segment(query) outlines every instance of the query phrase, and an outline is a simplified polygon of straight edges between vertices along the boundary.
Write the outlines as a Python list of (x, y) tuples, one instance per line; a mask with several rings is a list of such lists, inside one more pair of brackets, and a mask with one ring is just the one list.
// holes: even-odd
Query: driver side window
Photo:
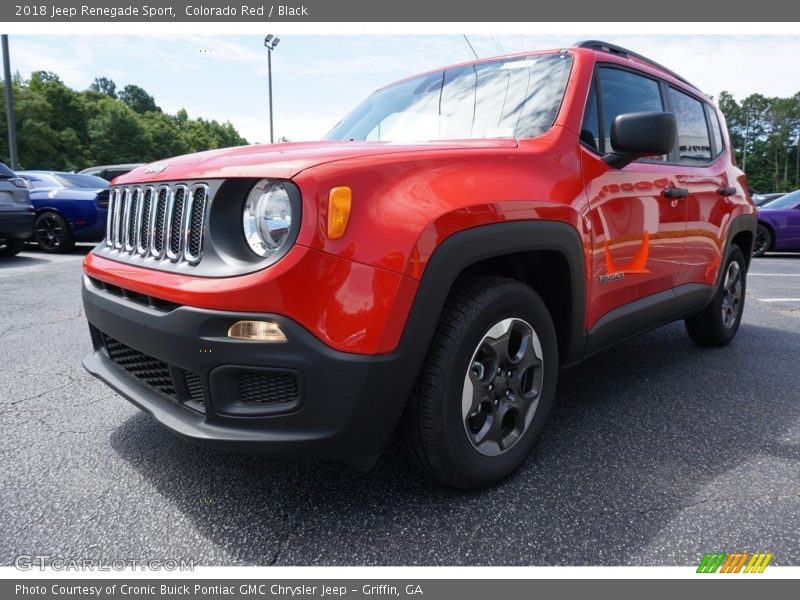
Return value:
[(664, 111), (664, 107), (658, 82), (653, 79), (627, 70), (611, 67), (599, 67), (588, 98), (580, 139), (586, 145), (604, 154), (613, 151), (610, 136), (611, 125), (616, 117), (621, 114), (639, 112)]

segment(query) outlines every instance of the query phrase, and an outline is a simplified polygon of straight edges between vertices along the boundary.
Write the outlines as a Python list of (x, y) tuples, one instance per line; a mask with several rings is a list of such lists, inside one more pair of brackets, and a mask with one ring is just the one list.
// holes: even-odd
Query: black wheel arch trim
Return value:
[[(721, 264), (725, 260), (728, 255), (733, 240), (739, 233), (748, 232), (752, 234), (751, 244), (749, 249), (744, 250), (746, 267), (749, 269), (751, 259), (758, 225), (758, 220), (755, 214), (742, 214), (733, 219), (729, 228), (721, 258)], [(716, 280), (717, 286), (721, 279), (723, 269), (720, 267)]]
[(403, 337), (430, 336), (435, 331), (448, 295), (458, 276), (467, 268), (481, 261), (506, 255), (542, 250), (555, 251), (561, 254), (568, 263), (572, 301), (567, 348), (559, 352), (564, 365), (580, 361), (585, 349), (586, 339), (584, 324), (586, 307), (586, 289), (585, 264), (582, 241), (576, 229), (565, 222), (544, 220), (522, 220), (480, 226), (460, 231), (446, 238), (434, 251), (424, 271), (403, 332)]

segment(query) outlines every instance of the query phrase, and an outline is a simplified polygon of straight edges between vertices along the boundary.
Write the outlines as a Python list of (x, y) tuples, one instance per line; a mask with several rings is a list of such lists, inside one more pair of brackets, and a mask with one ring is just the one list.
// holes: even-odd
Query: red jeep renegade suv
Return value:
[(138, 168), (114, 181), (105, 241), (85, 258), (83, 296), (94, 348), (83, 364), (91, 372), (174, 432), (202, 444), (279, 455), (343, 458), (366, 468), (398, 427), (420, 465), (438, 480), (464, 489), (487, 486), (510, 474), (529, 454), (551, 410), (559, 369), (648, 329), (680, 319), (698, 345), (723, 346), (735, 336), (743, 312), (746, 274), (757, 224), (743, 172), (736, 167), (722, 115), (702, 92), (674, 73), (633, 52), (603, 42), (585, 42), (571, 48), (476, 61), (426, 73), (380, 89), (344, 118), (322, 142), (242, 147), (184, 156)]

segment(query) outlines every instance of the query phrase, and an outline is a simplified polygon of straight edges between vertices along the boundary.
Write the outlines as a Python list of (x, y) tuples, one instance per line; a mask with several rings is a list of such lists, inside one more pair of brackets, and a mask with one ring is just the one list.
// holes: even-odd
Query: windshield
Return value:
[(526, 138), (538, 136), (550, 129), (558, 113), (566, 87), (572, 62), (571, 54), (563, 53), (515, 58), (456, 67), (410, 79), (379, 90), (357, 107), (326, 136), (326, 140), (420, 141), (454, 139), (499, 138)]
[(766, 208), (773, 209), (777, 209), (790, 208), (796, 205), (800, 202), (800, 190), (798, 190), (767, 202), (760, 207), (762, 209)]

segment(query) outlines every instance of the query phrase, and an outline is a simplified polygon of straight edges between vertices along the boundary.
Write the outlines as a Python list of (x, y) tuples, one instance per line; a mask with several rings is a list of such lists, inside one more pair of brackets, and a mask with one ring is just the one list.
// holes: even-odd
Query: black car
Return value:
[(23, 249), (25, 242), (33, 234), (34, 217), (34, 210), (30, 201), (27, 182), (18, 176), (4, 164), (0, 162), (0, 256), (12, 256), (17, 254)]

